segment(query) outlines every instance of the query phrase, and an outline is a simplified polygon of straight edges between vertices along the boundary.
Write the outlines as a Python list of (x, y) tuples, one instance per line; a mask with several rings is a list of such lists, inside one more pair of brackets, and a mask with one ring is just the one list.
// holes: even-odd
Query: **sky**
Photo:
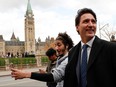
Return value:
[[(46, 37), (48, 37), (48, 36), (56, 38), (59, 32), (67, 32), (73, 40), (75, 44), (79, 42), (80, 41), (80, 37), (76, 31), (75, 24), (74, 20), (78, 10), (85, 7), (88, 8), (90, 8), (96, 13), (97, 17), (97, 27), (102, 28), (106, 28), (108, 27), (108, 31), (111, 31), (111, 32), (116, 30), (116, 10), (115, 8), (116, 0), (30, 0), (32, 10), (33, 10), (35, 22), (35, 39), (41, 38), (42, 41), (45, 41)], [(13, 32), (14, 32), (15, 36), (18, 37), (19, 37), (20, 41), (24, 41), (24, 26), (25, 12), (26, 14), (28, 0), (0, 0), (0, 35), (3, 35), (3, 39), (7, 41), (9, 41), (11, 37)], [(100, 33), (105, 29), (101, 29), (99, 33), (99, 28), (96, 33), (98, 36), (102, 35)], [(109, 29), (110, 26), (110, 30)], [(107, 25), (108, 23), (108, 26)]]

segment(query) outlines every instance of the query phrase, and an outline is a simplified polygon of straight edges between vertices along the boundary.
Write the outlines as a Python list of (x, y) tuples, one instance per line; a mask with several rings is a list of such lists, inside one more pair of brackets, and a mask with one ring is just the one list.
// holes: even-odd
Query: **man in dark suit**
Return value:
[(64, 87), (82, 87), (81, 69), (82, 63), (82, 54), (83, 50), (82, 46), (85, 44), (88, 45), (87, 50), (87, 60), (86, 73), (85, 75), (86, 79), (86, 83), (84, 87), (116, 87), (116, 80), (115, 82), (116, 76), (116, 43), (112, 43), (101, 39), (99, 38), (95, 35), (96, 31), (97, 23), (97, 18), (95, 13), (91, 9), (87, 8), (82, 8), (84, 9), (80, 9), (77, 13), (77, 15), (75, 19), (75, 23), (76, 29), (79, 34), (81, 38), (81, 41), (74, 47), (70, 50), (68, 58), (68, 63), (65, 70), (64, 83)]

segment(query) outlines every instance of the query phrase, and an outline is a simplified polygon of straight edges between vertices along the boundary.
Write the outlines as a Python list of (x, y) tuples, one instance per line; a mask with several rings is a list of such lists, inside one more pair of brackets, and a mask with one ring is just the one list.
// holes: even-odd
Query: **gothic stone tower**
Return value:
[(35, 54), (35, 33), (34, 20), (34, 15), (32, 9), (31, 10), (30, 0), (28, 0), (27, 9), (25, 16), (25, 52), (29, 54), (30, 55)]

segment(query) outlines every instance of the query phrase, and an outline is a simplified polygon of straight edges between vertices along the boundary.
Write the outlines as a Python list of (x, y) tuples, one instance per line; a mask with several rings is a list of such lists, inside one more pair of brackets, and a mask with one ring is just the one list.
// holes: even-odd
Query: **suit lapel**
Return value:
[(92, 46), (89, 58), (88, 65), (88, 71), (89, 69), (92, 65), (97, 57), (97, 54), (98, 56), (100, 51), (102, 47), (102, 45), (101, 40), (96, 36)]
[[(81, 42), (79, 42), (75, 48), (72, 53), (71, 58), (69, 62), (70, 64), (69, 63), (70, 67), (69, 65), (71, 71), (72, 71), (74, 76), (78, 76), (77, 77), (77, 79), (79, 85), (79, 71), (80, 73), (79, 66), (80, 66), (79, 63), (79, 59), (80, 53), (79, 55), (81, 47)], [(75, 77), (75, 78), (76, 78), (76, 77)]]

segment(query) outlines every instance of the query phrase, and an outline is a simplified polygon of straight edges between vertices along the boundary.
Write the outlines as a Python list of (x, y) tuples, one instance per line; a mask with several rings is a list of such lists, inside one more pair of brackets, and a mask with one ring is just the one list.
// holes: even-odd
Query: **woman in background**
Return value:
[(57, 86), (55, 87), (63, 87), (63, 80), (65, 68), (68, 62), (68, 54), (69, 50), (73, 47), (73, 42), (69, 35), (65, 32), (66, 33), (59, 33), (55, 41), (55, 48), (57, 52), (58, 56), (56, 64), (56, 68), (53, 69), (51, 73), (43, 73), (29, 72), (25, 72), (20, 70), (14, 69), (12, 67), (11, 72), (12, 70), (11, 74), (13, 78), (14, 77), (17, 81), (17, 79), (28, 78), (37, 80), (41, 81), (50, 82), (57, 82)]

